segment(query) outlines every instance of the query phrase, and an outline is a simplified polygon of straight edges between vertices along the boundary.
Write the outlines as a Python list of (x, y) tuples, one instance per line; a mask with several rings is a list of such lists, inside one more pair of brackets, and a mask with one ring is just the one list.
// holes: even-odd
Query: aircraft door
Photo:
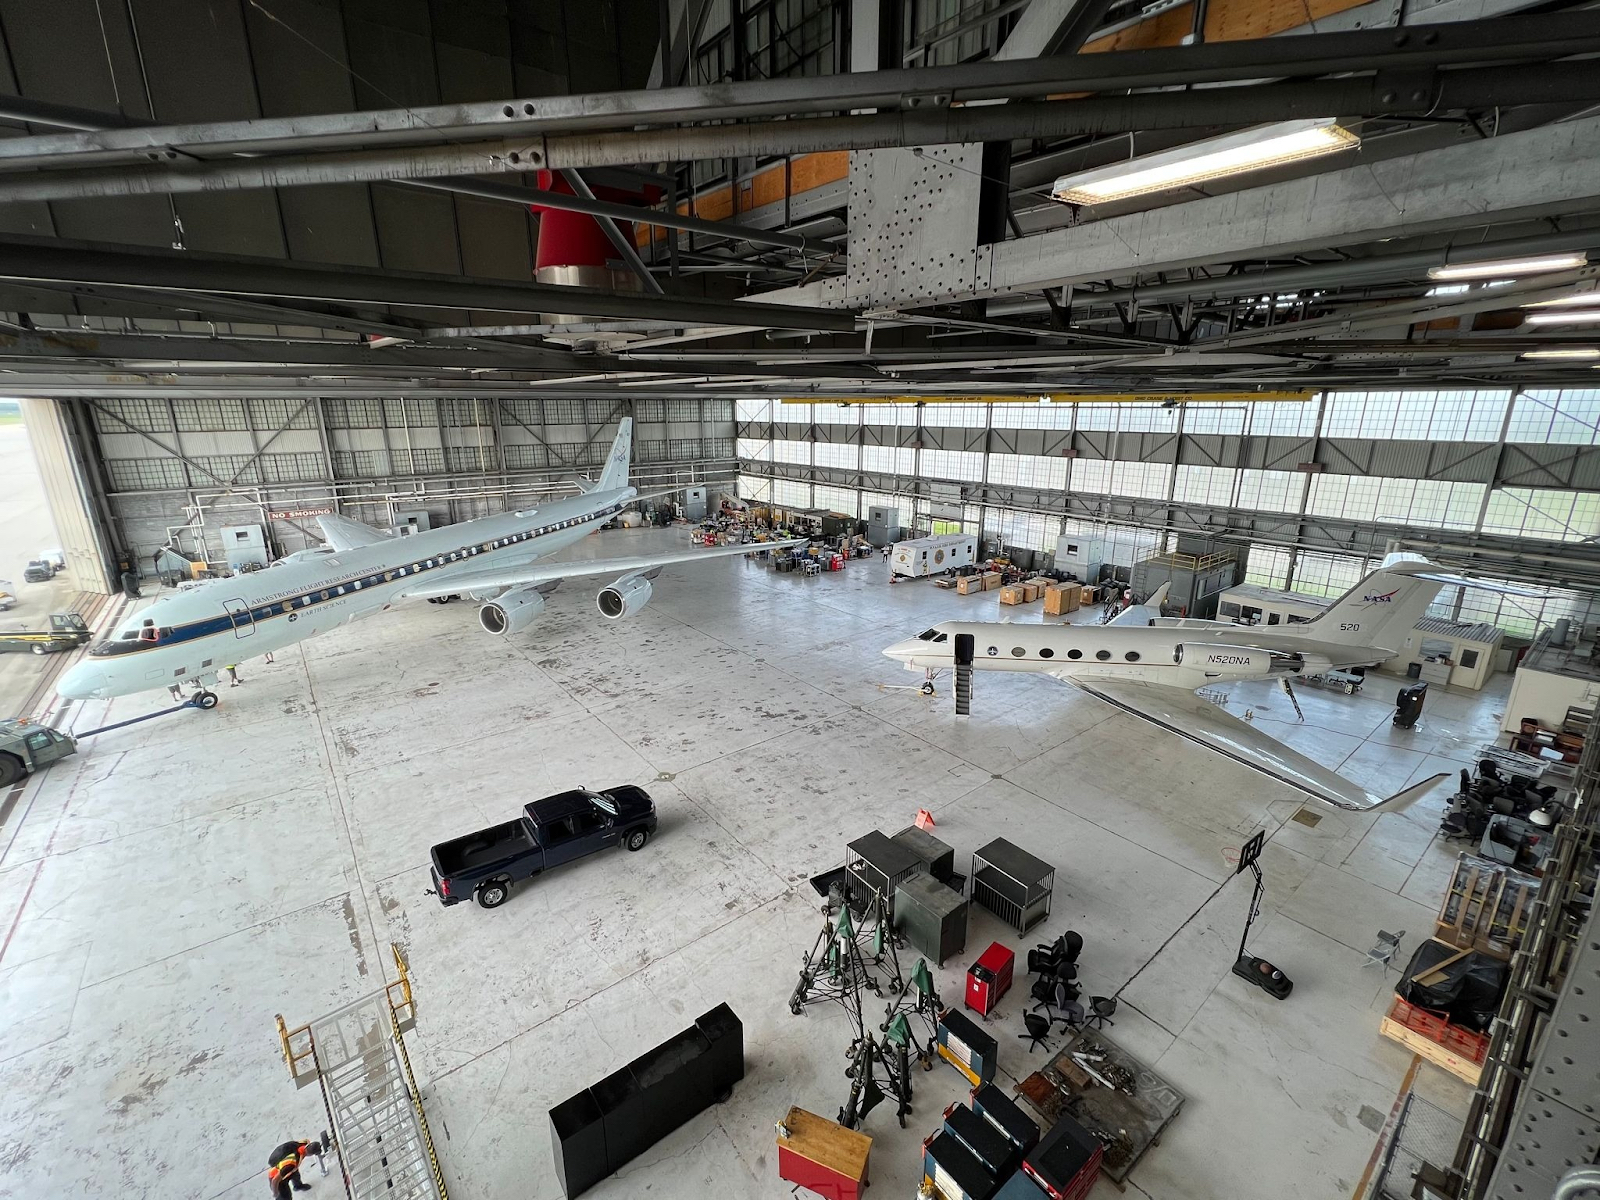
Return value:
[(249, 636), (255, 632), (255, 623), (251, 607), (242, 599), (237, 598), (225, 601), (225, 607), (237, 639)]

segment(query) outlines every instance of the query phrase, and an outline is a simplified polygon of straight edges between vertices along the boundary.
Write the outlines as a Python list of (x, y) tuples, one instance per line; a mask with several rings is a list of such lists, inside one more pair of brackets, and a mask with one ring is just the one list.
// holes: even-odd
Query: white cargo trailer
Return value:
[(933, 575), (955, 568), (976, 564), (978, 539), (975, 535), (951, 534), (898, 542), (894, 546), (890, 557), (892, 574), (913, 577)]

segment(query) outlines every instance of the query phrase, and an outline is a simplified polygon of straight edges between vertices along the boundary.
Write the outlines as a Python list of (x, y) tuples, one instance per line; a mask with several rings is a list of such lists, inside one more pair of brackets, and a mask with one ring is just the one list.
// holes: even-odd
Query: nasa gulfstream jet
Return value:
[(883, 651), (912, 670), (955, 668), (957, 713), (970, 705), (971, 669), (1045, 673), (1072, 684), (1125, 711), (1222, 754), (1320, 800), (1344, 809), (1392, 811), (1404, 808), (1445, 777), (1439, 774), (1386, 797), (1370, 792), (1196, 694), (1197, 688), (1243, 680), (1279, 679), (1286, 687), (1294, 677), (1383, 662), (1398, 652), (1444, 582), (1470, 582), (1432, 573), (1431, 563), (1394, 555), (1309, 623), (1265, 628), (1202, 620), (1167, 621), (1151, 605), (1135, 606), (1110, 624), (1049, 625), (947, 622)]
[[(392, 538), (364, 524), (333, 515), (319, 518), (328, 547), (297, 552), (262, 571), (209, 582), (165, 596), (133, 614), (61, 677), (56, 690), (66, 699), (111, 697), (186, 684), (209, 686), (225, 665), (283, 648), (408, 599), (442, 600), (464, 595), (479, 601), (478, 618), (483, 629), (498, 636), (522, 632), (544, 610), (546, 594), (566, 578), (607, 574), (617, 576), (597, 593), (599, 611), (610, 620), (634, 615), (650, 601), (653, 577), (665, 566), (750, 553), (748, 545), (594, 560), (550, 562), (549, 558), (621, 514), (640, 495), (628, 482), (632, 421), (623, 419), (600, 478), (579, 496), (542, 503), (536, 508), (472, 520), (402, 538)], [(797, 543), (765, 543), (763, 549)]]

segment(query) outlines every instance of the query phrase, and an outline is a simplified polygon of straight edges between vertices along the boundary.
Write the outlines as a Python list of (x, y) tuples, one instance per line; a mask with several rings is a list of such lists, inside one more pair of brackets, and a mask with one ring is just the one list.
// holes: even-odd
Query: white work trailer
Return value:
[(898, 542), (894, 545), (890, 558), (892, 574), (916, 578), (976, 564), (978, 539), (975, 535), (949, 534)]

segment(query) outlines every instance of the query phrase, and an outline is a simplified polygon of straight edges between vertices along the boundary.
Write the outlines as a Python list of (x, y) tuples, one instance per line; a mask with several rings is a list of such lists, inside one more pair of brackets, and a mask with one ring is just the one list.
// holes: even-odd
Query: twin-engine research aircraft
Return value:
[(1294, 677), (1383, 662), (1397, 653), (1443, 583), (1471, 582), (1436, 574), (1431, 563), (1393, 555), (1311, 622), (1267, 628), (1204, 620), (1167, 620), (1159, 617), (1160, 592), (1144, 605), (1131, 607), (1108, 624), (1052, 625), (946, 622), (883, 651), (910, 669), (954, 669), (957, 713), (966, 712), (971, 700), (971, 669), (1047, 673), (1166, 730), (1200, 744), (1336, 807), (1359, 811), (1404, 809), (1446, 776), (1438, 774), (1387, 797), (1374, 794), (1195, 694), (1202, 686), (1254, 679), (1278, 679), (1286, 688)]
[[(738, 546), (594, 560), (549, 562), (549, 558), (615, 518), (641, 496), (628, 482), (632, 420), (623, 419), (600, 478), (580, 496), (551, 501), (532, 509), (476, 519), (402, 538), (392, 538), (364, 524), (332, 515), (318, 518), (329, 547), (296, 552), (263, 571), (212, 581), (162, 598), (133, 614), (57, 682), (60, 696), (79, 699), (111, 697), (186, 684), (207, 688), (227, 664), (278, 650), (407, 599), (443, 600), (465, 594), (480, 602), (478, 618), (485, 631), (500, 636), (523, 631), (544, 610), (547, 594), (567, 578), (615, 573), (596, 599), (602, 615), (614, 620), (636, 614), (651, 599), (653, 579), (664, 566), (750, 553), (750, 546)], [(759, 549), (793, 546), (793, 541), (764, 543)]]

